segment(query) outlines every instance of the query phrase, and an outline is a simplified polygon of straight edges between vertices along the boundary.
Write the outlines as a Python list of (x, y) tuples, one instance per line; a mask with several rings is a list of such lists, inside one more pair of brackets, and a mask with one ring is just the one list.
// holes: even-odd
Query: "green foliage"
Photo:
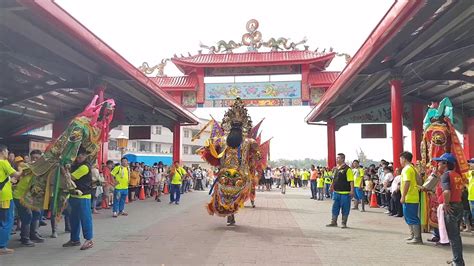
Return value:
[[(310, 169), (311, 165), (320, 166), (324, 167), (328, 165), (326, 159), (318, 159), (304, 158), (306, 159), (292, 160), (284, 159), (280, 159), (273, 161), (269, 161), (269, 166), (273, 168), (276, 167), (286, 166), (300, 169), (307, 168), (305, 169)], [(363, 158), (359, 158), (360, 164), (365, 167), (367, 167), (371, 164), (379, 165), (379, 161), (377, 161), (370, 159), (365, 158), (367, 157), (361, 157)], [(345, 162), (349, 165), (351, 165), (352, 161), (353, 160)]]
[(301, 169), (305, 168), (308, 169), (314, 164), (316, 166), (326, 166), (328, 162), (324, 159), (316, 159), (306, 158), (302, 160), (301, 159), (297, 160), (277, 159), (279, 160), (271, 161), (269, 163), (270, 167), (274, 167), (289, 166)]

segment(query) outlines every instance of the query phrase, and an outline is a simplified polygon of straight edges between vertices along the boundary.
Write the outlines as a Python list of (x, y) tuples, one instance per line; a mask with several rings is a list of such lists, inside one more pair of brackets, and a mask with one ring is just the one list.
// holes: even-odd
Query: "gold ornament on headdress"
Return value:
[(227, 132), (231, 131), (232, 123), (240, 123), (242, 127), (242, 130), (244, 134), (248, 133), (252, 127), (252, 121), (242, 100), (240, 98), (236, 98), (236, 99), (232, 106), (226, 112), (222, 121), (222, 128)]

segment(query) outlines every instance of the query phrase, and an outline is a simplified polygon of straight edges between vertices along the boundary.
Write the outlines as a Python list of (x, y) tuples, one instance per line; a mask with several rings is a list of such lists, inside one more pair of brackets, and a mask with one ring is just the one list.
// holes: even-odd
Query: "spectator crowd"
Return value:
[[(468, 173), (468, 181), (460, 176), (455, 167), (456, 159), (453, 154), (447, 153), (438, 158), (432, 158), (436, 166), (427, 174), (419, 162), (412, 163), (412, 154), (404, 151), (400, 156), (401, 167), (394, 169), (392, 163), (382, 159), (378, 165), (372, 164), (365, 166), (355, 159), (348, 165), (344, 154), (337, 154), (337, 167), (331, 168), (312, 165), (308, 168), (299, 169), (291, 166), (268, 167), (262, 171), (256, 188), (259, 193), (279, 189), (283, 195), (289, 189), (301, 188), (308, 191), (310, 199), (317, 201), (332, 200), (332, 217), (328, 227), (338, 227), (338, 216), (342, 215), (341, 228), (347, 228), (348, 218), (351, 210), (365, 212), (368, 207), (384, 208), (386, 215), (393, 217), (403, 217), (409, 229), (408, 244), (422, 244), (422, 199), (436, 198), (438, 226), (430, 226), (432, 237), (426, 240), (440, 246), (450, 245), (453, 253), (452, 265), (463, 265), (461, 231), (471, 233), (474, 211), (474, 160), (469, 160), (471, 169)], [(169, 204), (179, 205), (181, 195), (194, 191), (203, 191), (213, 185), (217, 170), (194, 167), (182, 166), (176, 161), (170, 167), (158, 161), (152, 165), (135, 162), (128, 163), (127, 158), (122, 158), (120, 164), (109, 161), (99, 167), (84, 163), (85, 154), (80, 152), (71, 168), (73, 180), (84, 195), (71, 195), (62, 214), (64, 222), (64, 231), (71, 233), (71, 238), (63, 247), (80, 246), (79, 236), (81, 228), (85, 241), (80, 250), (93, 248), (92, 215), (111, 208), (112, 217), (116, 218), (129, 215), (125, 210), (126, 203), (152, 198), (157, 202), (161, 202), (162, 194), (169, 194), (170, 198)], [(32, 247), (46, 240), (38, 231), (39, 226), (46, 226), (49, 218), (51, 226), (51, 238), (57, 238), (57, 221), (50, 216), (50, 210), (35, 211), (25, 208), (21, 203), (21, 196), (27, 188), (28, 180), (21, 176), (25, 163), (31, 163), (41, 157), (42, 153), (36, 149), (27, 155), (17, 156), (0, 144), (0, 202), (1, 206), (0, 227), (0, 255), (14, 253), (7, 246), (11, 235), (19, 233), (19, 239), (23, 247)]]
[[(161, 162), (157, 162), (152, 165), (135, 162), (129, 163), (127, 158), (122, 158), (119, 164), (109, 160), (99, 167), (85, 163), (86, 153), (81, 150), (71, 168), (71, 175), (81, 195), (71, 194), (62, 213), (62, 218), (65, 232), (71, 233), (71, 239), (62, 246), (66, 247), (81, 246), (79, 239), (81, 228), (85, 241), (80, 250), (92, 248), (94, 244), (92, 240), (93, 236), (92, 215), (111, 209), (112, 217), (127, 216), (128, 214), (125, 210), (126, 203), (152, 198), (157, 202), (161, 202), (162, 194), (170, 194), (170, 203), (178, 205), (181, 195), (195, 190), (202, 191), (208, 188), (214, 180), (214, 170), (197, 167), (180, 166), (177, 162), (170, 166), (165, 165)], [(17, 156), (13, 152), (9, 152), (6, 146), (0, 145), (0, 250), (0, 255), (11, 254), (15, 250), (7, 248), (10, 237), (18, 232), (21, 246), (26, 247), (33, 247), (37, 244), (45, 242), (45, 237), (40, 234), (38, 230), (39, 226), (47, 226), (49, 220), (51, 228), (51, 238), (58, 238), (58, 220), (51, 216), (51, 209), (38, 211), (25, 208), (21, 203), (21, 199), (27, 189), (31, 177), (23, 177), (22, 172), (26, 164), (35, 162), (42, 156), (42, 152), (34, 149), (30, 154)]]

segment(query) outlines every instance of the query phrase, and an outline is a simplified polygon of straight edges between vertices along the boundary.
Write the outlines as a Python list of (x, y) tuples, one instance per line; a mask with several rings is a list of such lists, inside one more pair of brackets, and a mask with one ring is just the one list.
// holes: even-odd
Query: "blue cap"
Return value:
[(431, 160), (436, 161), (444, 161), (449, 162), (454, 164), (455, 162), (456, 164), (456, 159), (453, 155), (452, 153), (444, 153), (444, 154), (437, 158), (434, 158)]

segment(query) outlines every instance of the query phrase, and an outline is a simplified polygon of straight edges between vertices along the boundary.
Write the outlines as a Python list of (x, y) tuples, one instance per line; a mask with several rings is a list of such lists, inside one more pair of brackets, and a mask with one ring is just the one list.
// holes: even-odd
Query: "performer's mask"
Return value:
[(228, 169), (224, 168), (218, 173), (219, 192), (226, 202), (232, 201), (242, 190), (246, 184), (244, 177), (240, 171), (236, 169), (231, 169), (233, 168)]

